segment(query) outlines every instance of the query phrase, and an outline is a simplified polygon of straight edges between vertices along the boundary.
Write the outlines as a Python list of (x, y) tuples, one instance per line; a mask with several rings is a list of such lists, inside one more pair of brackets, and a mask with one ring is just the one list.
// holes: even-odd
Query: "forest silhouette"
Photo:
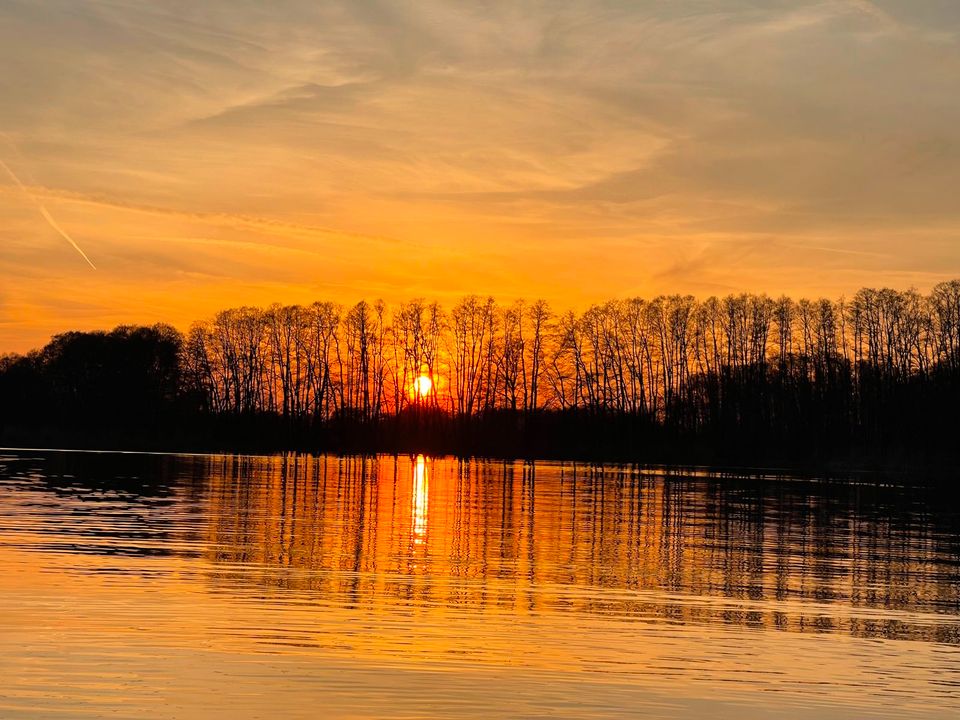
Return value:
[(862, 289), (848, 299), (799, 300), (744, 294), (703, 299), (678, 295), (608, 301), (579, 313), (554, 311), (545, 301), (499, 305), (491, 297), (467, 296), (448, 309), (420, 298), (394, 306), (364, 300), (348, 308), (332, 303), (227, 309), (181, 333), (169, 325), (121, 326), (109, 331), (58, 334), (41, 350), (0, 358), (0, 440), (4, 445), (183, 450), (272, 451), (426, 452), (513, 457), (559, 457), (656, 462), (816, 465), (924, 464), (942, 466), (957, 460), (957, 411), (960, 400), (960, 279), (936, 285), (926, 296), (914, 290)]

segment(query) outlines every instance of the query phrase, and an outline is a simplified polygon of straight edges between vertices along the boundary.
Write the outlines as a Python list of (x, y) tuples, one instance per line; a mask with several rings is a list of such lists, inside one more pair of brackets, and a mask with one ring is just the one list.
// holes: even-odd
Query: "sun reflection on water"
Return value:
[(428, 505), (428, 472), (424, 455), (417, 455), (413, 468), (412, 513), (412, 522), (413, 542), (417, 545), (422, 545), (426, 538)]

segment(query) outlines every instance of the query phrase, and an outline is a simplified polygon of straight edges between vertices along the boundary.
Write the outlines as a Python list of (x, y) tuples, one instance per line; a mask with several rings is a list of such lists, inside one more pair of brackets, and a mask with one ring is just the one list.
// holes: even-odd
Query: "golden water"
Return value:
[(172, 718), (381, 717), (960, 717), (960, 522), (949, 502), (909, 485), (819, 482), (770, 475), (749, 477), (622, 467), (408, 458), (165, 456), (0, 450), (0, 718), (65, 717)]

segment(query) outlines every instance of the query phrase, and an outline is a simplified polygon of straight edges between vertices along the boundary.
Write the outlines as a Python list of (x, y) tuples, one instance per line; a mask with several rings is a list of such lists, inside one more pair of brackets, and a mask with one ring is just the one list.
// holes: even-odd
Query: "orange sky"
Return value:
[[(863, 284), (927, 288), (960, 272), (960, 6), (953, 0), (854, 0), (498, 3), (283, 0), (264, 4), (29, 0), (12, 0), (0, 24), (0, 158), (13, 174), (0, 167), (0, 351), (26, 350), (58, 331), (167, 320), (181, 327), (229, 305), (384, 297), (391, 302), (422, 296), (447, 301), (465, 292), (547, 298), (557, 305), (577, 307), (613, 296), (685, 291), (701, 295), (746, 290), (799, 295), (848, 294)], [(44, 217), (40, 205), (98, 266), (94, 271)]]

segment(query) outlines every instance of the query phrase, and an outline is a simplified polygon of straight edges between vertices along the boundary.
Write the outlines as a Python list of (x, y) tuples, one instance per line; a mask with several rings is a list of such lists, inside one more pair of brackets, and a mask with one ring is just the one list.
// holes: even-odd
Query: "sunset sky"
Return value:
[[(926, 288), (960, 274), (960, 3), (955, 0), (662, 0), (551, 2), (317, 2), (0, 0), (0, 352), (27, 350), (59, 331), (165, 320), (182, 328), (228, 305), (432, 297), (447, 302), (465, 292), (545, 299), (573, 308), (612, 297), (680, 292), (702, 296), (739, 291), (838, 296), (865, 285)], [(93, 270), (56, 227), (88, 254)]]

